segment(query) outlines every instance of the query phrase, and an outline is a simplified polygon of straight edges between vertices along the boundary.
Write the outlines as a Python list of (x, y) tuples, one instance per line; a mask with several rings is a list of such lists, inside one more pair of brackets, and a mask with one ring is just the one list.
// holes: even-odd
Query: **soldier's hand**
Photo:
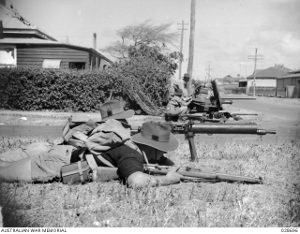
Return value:
[(180, 174), (176, 172), (180, 169), (180, 166), (176, 167), (175, 167), (167, 173), (166, 177), (167, 177), (169, 182), (171, 183), (169, 184), (173, 184), (180, 183), (181, 179), (183, 179), (183, 176)]

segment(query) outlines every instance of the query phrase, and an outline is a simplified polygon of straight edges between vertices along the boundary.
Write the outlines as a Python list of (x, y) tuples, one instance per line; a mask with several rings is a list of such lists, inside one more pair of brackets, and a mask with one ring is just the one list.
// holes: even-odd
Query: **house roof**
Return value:
[(17, 44), (64, 44), (57, 41), (53, 41), (47, 40), (36, 38), (2, 38), (4, 39), (0, 39), (1, 46), (3, 44), (8, 44), (12, 45)]
[(2, 21), (3, 27), (3, 31), (4, 35), (5, 33), (24, 34), (25, 32), (28, 34), (37, 35), (38, 37), (50, 40), (56, 41), (57, 40), (44, 32), (35, 25), (30, 22), (22, 16), (17, 12), (10, 9), (0, 4), (0, 18)]
[[(269, 68), (262, 70), (256, 70), (256, 78), (261, 79), (275, 79), (284, 75), (288, 73), (288, 71), (280, 68), (274, 67), (269, 67)], [(254, 74), (253, 74), (249, 76), (248, 75), (247, 79), (252, 79), (254, 78)]]
[(0, 44), (3, 45), (19, 45), (23, 44), (28, 45), (50, 45), (68, 47), (70, 48), (82, 50), (89, 51), (96, 54), (100, 57), (111, 63), (113, 62), (105, 56), (99, 52), (92, 48), (83, 47), (75, 45), (63, 43), (57, 41), (53, 41), (36, 38), (2, 38), (4, 39), (0, 39)]
[(108, 58), (96, 50), (92, 48), (90, 48), (58, 42), (58, 41), (49, 35), (41, 31), (38, 27), (27, 20), (18, 13), (0, 4), (0, 19), (2, 19), (3, 27), (3, 33), (10, 34), (17, 34), (24, 35), (24, 34), (36, 36), (38, 37), (23, 38), (15, 37), (5, 37), (0, 40), (0, 45), (9, 45), (24, 44), (31, 45), (29, 44), (42, 45), (48, 45), (63, 46), (71, 48), (89, 51), (96, 54), (100, 57), (111, 63), (113, 62)]
[(300, 73), (300, 69), (296, 70), (294, 70), (289, 72), (289, 74), (293, 74)]
[(0, 5), (0, 12), (1, 18), (3, 22), (3, 26), (4, 28), (25, 29), (37, 29), (37, 27), (25, 19), (20, 15), (16, 12), (13, 11), (6, 7), (1, 4)]
[(300, 73), (296, 73), (294, 74), (290, 74), (279, 77), (277, 78), (279, 79), (294, 78), (300, 78)]

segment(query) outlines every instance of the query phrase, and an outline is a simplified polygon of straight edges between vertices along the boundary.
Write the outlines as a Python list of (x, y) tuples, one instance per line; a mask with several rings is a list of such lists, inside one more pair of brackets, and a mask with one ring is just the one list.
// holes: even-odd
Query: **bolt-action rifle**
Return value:
[[(210, 135), (215, 134), (248, 134), (257, 135), (276, 134), (276, 130), (272, 130), (258, 129), (257, 124), (253, 123), (233, 123), (229, 124), (229, 123), (224, 124), (220, 123), (195, 123), (191, 119), (186, 123), (168, 123), (170, 126), (173, 134), (184, 134), (189, 143), (190, 152), (191, 156), (191, 161), (198, 161), (197, 157), (197, 153), (195, 147), (194, 138), (195, 134), (206, 134)], [(131, 127), (131, 135), (138, 133), (141, 129), (138, 127)]]
[[(235, 182), (253, 184), (262, 184), (262, 179), (261, 177), (257, 178), (242, 176), (235, 175), (222, 173), (203, 171), (200, 169), (198, 169), (187, 167), (183, 168), (179, 168), (176, 172), (184, 176), (182, 180), (184, 182), (192, 181), (195, 182)], [(165, 175), (174, 167), (170, 166), (163, 166), (155, 164), (144, 164), (144, 172), (147, 173), (154, 175)]]

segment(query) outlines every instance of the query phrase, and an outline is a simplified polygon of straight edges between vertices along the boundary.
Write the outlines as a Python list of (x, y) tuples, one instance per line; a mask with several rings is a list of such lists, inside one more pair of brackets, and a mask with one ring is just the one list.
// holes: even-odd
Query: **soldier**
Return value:
[[(132, 137), (133, 145), (122, 144), (128, 140), (124, 128), (120, 133), (120, 129), (114, 129), (115, 125), (107, 125), (112, 128), (113, 138), (109, 135), (105, 135), (107, 128), (103, 131), (99, 128), (94, 129), (93, 133), (86, 141), (86, 153), (92, 153), (94, 160), (98, 166), (108, 166), (102, 159), (104, 159), (114, 166), (118, 168), (117, 173), (122, 182), (130, 187), (157, 186), (179, 183), (182, 176), (174, 170), (163, 176), (150, 176), (143, 172), (143, 164), (149, 163), (156, 163), (160, 165), (174, 165), (174, 163), (162, 155), (168, 152), (175, 150), (178, 146), (178, 142), (172, 133), (169, 125), (153, 122), (145, 122), (142, 127), (140, 133)], [(44, 182), (59, 181), (61, 178), (61, 167), (80, 160), (86, 160), (85, 155), (81, 158), (82, 149), (76, 147), (71, 145), (55, 145), (49, 149), (34, 156), (30, 155), (20, 160), (12, 162), (6, 162), (7, 164), (0, 167), (0, 181), (11, 182), (21, 181), (26, 182)], [(132, 110), (128, 111), (121, 110), (118, 105), (116, 109), (117, 103), (109, 103), (109, 105), (102, 106), (102, 116), (109, 124), (108, 120), (121, 119), (125, 119), (133, 115)], [(99, 134), (97, 138), (95, 134)]]
[(175, 93), (174, 95), (168, 103), (167, 106), (166, 114), (165, 116), (167, 121), (178, 121), (179, 118), (188, 113), (188, 106), (191, 102), (191, 99), (185, 100), (182, 98), (183, 94), (183, 93), (182, 89), (178, 89)]

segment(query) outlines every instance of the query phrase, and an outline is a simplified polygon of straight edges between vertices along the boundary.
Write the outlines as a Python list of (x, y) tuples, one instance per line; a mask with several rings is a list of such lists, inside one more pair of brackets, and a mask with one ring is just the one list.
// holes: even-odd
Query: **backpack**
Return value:
[[(67, 165), (62, 167), (61, 172), (63, 183), (74, 183), (79, 182), (84, 183), (87, 181), (106, 181), (118, 178), (117, 169), (111, 163), (101, 156), (101, 152), (117, 147), (123, 144), (125, 144), (141, 153), (139, 149), (130, 139), (130, 129), (123, 126), (121, 122), (111, 119), (97, 123), (91, 120), (84, 123), (80, 123), (79, 125), (72, 123), (72, 118), (69, 118), (67, 123), (63, 130), (63, 134), (64, 144), (70, 144), (79, 148), (85, 148), (91, 153), (87, 154), (83, 153), (80, 157), (81, 161)], [(96, 162), (93, 156), (97, 156), (107, 167), (98, 167)]]

